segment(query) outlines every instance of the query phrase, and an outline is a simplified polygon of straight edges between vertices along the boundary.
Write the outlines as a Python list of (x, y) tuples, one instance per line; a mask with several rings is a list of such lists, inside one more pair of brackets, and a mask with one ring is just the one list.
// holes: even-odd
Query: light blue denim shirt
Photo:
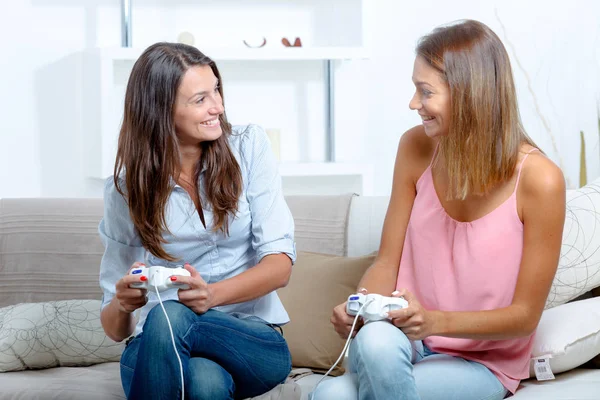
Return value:
[[(143, 261), (149, 266), (177, 267), (189, 262), (208, 284), (233, 277), (254, 266), (266, 255), (282, 253), (287, 254), (295, 263), (294, 221), (282, 194), (281, 181), (268, 139), (263, 129), (255, 125), (234, 126), (229, 144), (241, 168), (243, 183), (243, 191), (238, 204), (238, 212), (229, 225), (229, 236), (212, 230), (212, 212), (208, 209), (203, 209), (207, 229), (203, 226), (192, 199), (184, 189), (176, 185), (169, 198), (166, 209), (166, 223), (170, 233), (163, 233), (167, 243), (163, 245), (165, 251), (181, 261), (169, 262), (155, 257), (144, 248), (131, 220), (126, 202), (116, 189), (112, 178), (107, 179), (104, 194), (104, 216), (99, 226), (99, 232), (105, 247), (100, 269), (100, 285), (103, 291), (102, 309), (115, 297), (115, 284), (124, 276), (135, 261)], [(241, 303), (220, 306), (213, 308), (243, 318), (255, 316), (274, 324), (283, 324), (289, 321), (289, 317), (276, 293), (272, 292), (259, 298)], [(140, 334), (148, 312), (159, 303), (156, 294), (148, 289), (148, 302), (141, 310), (134, 334)], [(178, 300), (177, 289), (172, 289), (161, 293), (161, 300)], [(202, 172), (200, 178), (200, 189), (204, 184)], [(202, 188), (199, 195), (204, 198)]]

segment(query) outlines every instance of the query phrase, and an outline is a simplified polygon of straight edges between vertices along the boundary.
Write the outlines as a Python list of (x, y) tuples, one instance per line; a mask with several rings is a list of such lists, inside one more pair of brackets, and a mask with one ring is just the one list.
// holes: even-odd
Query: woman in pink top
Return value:
[(417, 88), (409, 107), (418, 112), (424, 122), (402, 135), (397, 154), (392, 191), (377, 259), (361, 280), (359, 291), (405, 297), (409, 308), (390, 312), (388, 321), (370, 322), (350, 333), (353, 318), (345, 313), (345, 302), (334, 309), (332, 323), (340, 336), (356, 335), (349, 350), (349, 374), (321, 383), (313, 395), (313, 399), (408, 399), (481, 400), (501, 399), (517, 390), (520, 380), (528, 377), (532, 341), (558, 264), (565, 213), (565, 182), (561, 170), (539, 151), (525, 132), (520, 121), (509, 57), (499, 38), (485, 24), (469, 20), (436, 29), (419, 41), (412, 79)]

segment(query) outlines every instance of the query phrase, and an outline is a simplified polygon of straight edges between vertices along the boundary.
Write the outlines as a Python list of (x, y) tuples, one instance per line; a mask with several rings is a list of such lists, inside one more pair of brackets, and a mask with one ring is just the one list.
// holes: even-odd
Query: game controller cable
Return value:
[(355, 327), (362, 310), (370, 303), (375, 300), (369, 298), (365, 303), (361, 305), (358, 311), (355, 316), (350, 332), (340, 355), (331, 368), (322, 376), (313, 389), (313, 393), (315, 393), (318, 386), (333, 370), (344, 356), (349, 346), (350, 341)]
[(179, 364), (181, 383), (181, 400), (185, 400), (185, 389), (183, 365), (175, 342), (172, 326), (161, 297), (160, 292), (171, 288), (188, 289), (189, 285), (180, 283), (176, 281), (176, 276), (190, 276), (190, 272), (181, 267), (175, 268), (170, 268), (159, 266), (147, 267), (143, 264), (138, 267), (129, 271), (131, 275), (140, 275), (140, 281), (129, 285), (129, 287), (149, 290), (154, 289), (160, 305), (165, 316), (169, 330), (174, 351)]
[(174, 336), (170, 321), (163, 303), (158, 289), (157, 282), (154, 283), (155, 290), (161, 307), (165, 316), (169, 330), (175, 354), (177, 357), (179, 365), (182, 389), (181, 390), (181, 400), (185, 400), (185, 394), (184, 379), (183, 368), (182, 364), (181, 359), (178, 353), (174, 338)]

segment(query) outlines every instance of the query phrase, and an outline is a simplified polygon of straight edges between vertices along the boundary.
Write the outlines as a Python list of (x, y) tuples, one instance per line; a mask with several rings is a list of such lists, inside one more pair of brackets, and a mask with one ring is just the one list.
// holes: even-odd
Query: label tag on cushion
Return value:
[(556, 379), (551, 369), (549, 361), (550, 356), (546, 356), (533, 359), (534, 365), (534, 370), (538, 381), (542, 381)]

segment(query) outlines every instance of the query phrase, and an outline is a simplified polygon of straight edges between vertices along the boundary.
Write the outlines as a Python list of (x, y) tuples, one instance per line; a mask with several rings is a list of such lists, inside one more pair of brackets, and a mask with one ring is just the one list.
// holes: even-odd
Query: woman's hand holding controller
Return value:
[(126, 313), (131, 313), (147, 304), (146, 289), (132, 288), (130, 286), (131, 284), (140, 282), (140, 280), (146, 278), (139, 275), (129, 275), (132, 269), (145, 265), (140, 262), (135, 262), (128, 271), (126, 275), (119, 280), (116, 284), (116, 294), (115, 296), (119, 310)]
[[(330, 320), (333, 325), (335, 330), (341, 338), (346, 339), (350, 335), (350, 331), (354, 322), (355, 317), (348, 315), (346, 311), (346, 307), (347, 301), (339, 305), (334, 308), (332, 316)], [(364, 324), (362, 317), (359, 317), (354, 330), (352, 333), (352, 337), (355, 337), (360, 329)], [(365, 295), (368, 294), (367, 289), (362, 288), (357, 292)]]
[(188, 285), (190, 289), (181, 289), (178, 291), (179, 301), (194, 311), (198, 315), (203, 314), (213, 307), (213, 293), (208, 285), (194, 267), (187, 263), (183, 266), (188, 272), (189, 270), (191, 276), (180, 276), (176, 277), (177, 282)]
[(425, 309), (411, 292), (406, 289), (402, 289), (391, 294), (394, 297), (402, 297), (408, 302), (409, 307), (398, 310), (390, 311), (389, 314), (393, 324), (402, 330), (410, 340), (421, 340), (427, 337), (435, 334), (436, 315), (440, 314)]

